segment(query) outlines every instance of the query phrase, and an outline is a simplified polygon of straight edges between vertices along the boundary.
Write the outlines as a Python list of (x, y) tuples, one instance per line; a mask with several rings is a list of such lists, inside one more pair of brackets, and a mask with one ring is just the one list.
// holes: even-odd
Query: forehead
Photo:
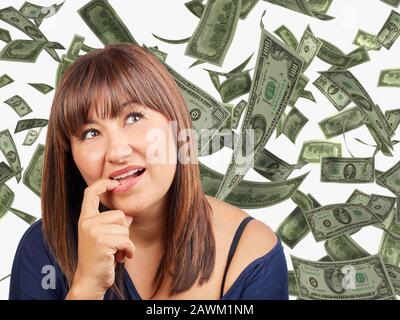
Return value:
[(140, 103), (129, 100), (120, 104), (118, 107), (117, 113), (113, 115), (112, 109), (110, 105), (97, 104), (97, 105), (93, 104), (90, 108), (87, 117), (88, 121), (95, 119), (100, 119), (113, 118), (119, 116), (120, 116), (125, 113), (131, 111), (139, 111), (144, 109), (148, 109), (147, 107)]

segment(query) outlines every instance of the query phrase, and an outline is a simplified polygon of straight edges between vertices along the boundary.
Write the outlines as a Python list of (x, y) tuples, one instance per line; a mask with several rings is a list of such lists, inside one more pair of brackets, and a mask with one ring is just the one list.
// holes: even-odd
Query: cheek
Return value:
[[(147, 129), (147, 136), (141, 141), (146, 141), (145, 151), (146, 161), (149, 171), (149, 177), (154, 184), (155, 188), (159, 188), (161, 192), (167, 192), (173, 180), (177, 166), (177, 154), (176, 137), (173, 130), (169, 125), (167, 121), (159, 121), (157, 126)], [(156, 132), (151, 133), (150, 129), (156, 129)]]
[(101, 148), (97, 148), (88, 150), (88, 148), (75, 148), (72, 153), (74, 161), (86, 183), (89, 185), (101, 178), (102, 170), (102, 160), (104, 156)]
[(176, 165), (170, 164), (157, 164), (155, 165), (151, 165), (148, 178), (150, 178), (149, 181), (152, 186), (151, 188), (157, 189), (160, 191), (157, 193), (165, 194), (169, 189), (173, 181), (174, 176), (176, 171)]

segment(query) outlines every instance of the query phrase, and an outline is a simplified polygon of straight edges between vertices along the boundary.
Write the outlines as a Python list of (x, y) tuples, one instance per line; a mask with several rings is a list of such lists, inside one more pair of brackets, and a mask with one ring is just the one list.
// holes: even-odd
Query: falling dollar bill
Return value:
[(22, 117), (32, 112), (32, 110), (28, 104), (22, 97), (18, 95), (14, 95), (14, 96), (4, 101), (4, 103), (8, 104), (18, 115), (20, 117)]
[(400, 225), (400, 196), (397, 196), (397, 200), (396, 207), (397, 207), (396, 214), (395, 222)]
[(353, 44), (358, 45), (356, 46), (364, 47), (368, 50), (380, 50), (381, 48), (381, 44), (376, 41), (376, 35), (367, 32), (360, 29), (357, 34), (353, 42)]
[(305, 62), (305, 63), (302, 70), (303, 72), (308, 68), (312, 61), (318, 53), (322, 45), (322, 41), (316, 37), (315, 37), (313, 33), (306, 29), (303, 35), (297, 48), (297, 52), (304, 58)]
[(381, 71), (380, 76), (378, 82), (378, 86), (393, 87), (400, 87), (400, 69), (387, 69)]
[(344, 234), (337, 237), (329, 239), (324, 243), (324, 247), (329, 256), (333, 261), (337, 261), (350, 260), (358, 259), (370, 256), (370, 254), (353, 240), (350, 235)]
[(11, 41), (12, 40), (10, 34), (8, 30), (1, 28), (0, 29), (0, 40), (1, 40), (7, 43)]
[(281, 6), (294, 11), (317, 18), (321, 20), (330, 20), (334, 18), (326, 14), (326, 13), (330, 6), (333, 0), (322, 0), (318, 1), (306, 0), (263, 0), (270, 3)]
[(385, 266), (387, 270), (389, 276), (397, 295), (400, 295), (400, 267), (394, 266), (389, 264), (385, 264)]
[(23, 143), (23, 145), (29, 146), (33, 144), (37, 139), (43, 127), (38, 127), (40, 128), (33, 128), (28, 131)]
[[(292, 198), (297, 205), (295, 209), (282, 221), (277, 230), (277, 234), (282, 242), (292, 249), (310, 232), (310, 228), (304, 216), (303, 211), (310, 210), (313, 208), (317, 208), (321, 206), (321, 204), (309, 194), (305, 195), (304, 193), (297, 189), (296, 192)], [(302, 204), (300, 199), (303, 199)]]
[[(205, 150), (207, 150), (209, 142), (216, 136), (226, 121), (232, 114), (225, 107), (206, 92), (186, 79), (166, 63), (160, 60), (173, 77), (182, 94), (189, 109), (192, 122), (194, 128), (198, 134), (198, 150), (199, 154), (204, 154)], [(204, 135), (201, 133), (207, 133)]]
[(0, 164), (0, 185), (2, 185), (7, 181), (18, 174), (19, 175), (21, 174), (21, 170), (20, 170), (16, 172), (9, 166), (3, 161), (1, 161)]
[(31, 215), (23, 211), (10, 207), (7, 208), (7, 209), (14, 214), (26, 222), (31, 225), (37, 220), (37, 217)]
[(367, 205), (368, 209), (381, 219), (383, 221), (388, 217), (394, 207), (396, 203), (396, 197), (392, 197), (376, 194), (371, 194), (370, 199)]
[[(308, 174), (308, 172), (298, 177), (287, 180), (275, 182), (263, 182), (241, 181), (236, 189), (226, 198), (226, 202), (241, 208), (253, 209), (258, 208), (262, 208), (282, 202), (292, 196), (293, 194), (304, 180)], [(200, 163), (200, 170), (204, 192), (210, 196), (214, 196), (223, 178), (223, 175)]]
[(48, 121), (47, 119), (35, 118), (33, 119), (27, 119), (19, 120), (14, 131), (14, 133), (16, 133), (29, 129), (39, 127), (43, 127), (47, 125)]
[(299, 157), (298, 162), (302, 162), (303, 161), (315, 163), (320, 163), (322, 157), (342, 157), (342, 148), (340, 143), (333, 142), (321, 140), (308, 140), (303, 143), (300, 153)]
[(299, 78), (293, 90), (289, 99), (288, 104), (291, 106), (295, 106), (295, 105), (297, 101), (305, 91), (305, 88), (309, 81), (309, 78), (304, 75), (305, 74), (300, 74)]
[(44, 94), (46, 94), (54, 89), (54, 88), (46, 84), (42, 83), (27, 83), (31, 86), (40, 92)]
[(241, 100), (234, 108), (232, 114), (231, 123), (231, 127), (232, 129), (236, 129), (238, 127), (240, 119), (247, 105), (247, 103), (245, 100)]
[(400, 195), (400, 161), (399, 161), (388, 170), (376, 177), (376, 180), (380, 182), (381, 184), (382, 185), (388, 189), (396, 195)]
[(224, 103), (229, 102), (249, 92), (251, 84), (251, 79), (249, 71), (243, 71), (232, 76), (220, 84), (219, 88), (219, 92)]
[(44, 157), (45, 146), (42, 144), (38, 144), (26, 169), (23, 176), (23, 183), (33, 192), (40, 197), (41, 189), (42, 176), (42, 172)]
[(15, 173), (17, 173), (15, 177), (16, 177), (17, 182), (19, 182), (21, 178), (21, 164), (19, 156), (14, 140), (11, 135), (8, 129), (6, 129), (0, 132), (0, 149), (6, 158), (11, 167)]
[(365, 124), (366, 118), (363, 112), (357, 107), (352, 107), (325, 119), (321, 120), (318, 124), (327, 139), (337, 136), (360, 127)]
[(309, 225), (314, 237), (317, 242), (338, 236), (351, 230), (381, 222), (383, 221), (365, 206), (360, 204), (339, 203), (324, 206), (304, 212), (304, 215)]
[[(5, 184), (4, 183), (0, 183), (0, 219), (5, 216), (8, 210), (8, 207), (12, 205), (14, 201), (15, 195), (13, 191)], [(2, 181), (3, 180), (5, 164), (6, 163), (2, 162), (0, 164), (0, 181)]]
[[(235, 146), (230, 164), (218, 191), (216, 197), (222, 199), (226, 198), (227, 196), (241, 180), (260, 155), (272, 133), (275, 129), (276, 125), (285, 109), (289, 97), (293, 90), (300, 75), (304, 60), (296, 53), (264, 29), (262, 18), (265, 13), (265, 10), (260, 21), (260, 26), (262, 30), (257, 60), (247, 106), (246, 115), (241, 128), (241, 133)], [(254, 149), (249, 151), (248, 144), (244, 141), (249, 141), (248, 130), (254, 133), (254, 139), (250, 145), (250, 150), (253, 145)]]
[[(186, 2), (185, 5), (193, 14), (199, 18), (201, 18), (202, 15), (205, 7), (203, 3), (204, 0), (193, 0)], [(242, 0), (242, 3), (240, 11), (240, 19), (245, 19), (255, 6), (258, 2), (260, 0)]]
[(298, 287), (296, 281), (295, 275), (293, 270), (289, 270), (288, 273), (288, 291), (289, 295), (298, 297), (300, 295), (299, 292)]
[(6, 74), (3, 74), (0, 78), (0, 88), (5, 86), (15, 81), (12, 78)]
[(281, 26), (273, 32), (278, 35), (283, 42), (288, 46), (292, 48), (293, 50), (297, 50), (298, 45), (298, 41), (293, 33), (284, 25)]
[(367, 206), (370, 200), (370, 195), (367, 194), (357, 189), (355, 189), (350, 196), (346, 202), (346, 203), (361, 204)]
[(62, 6), (63, 5), (65, 1), (59, 4), (55, 4), (51, 6), (41, 6), (25, 1), (21, 8), (20, 8), (19, 12), (27, 18), (32, 19), (35, 21), (36, 26), (40, 26), (40, 25), (43, 20), (43, 19), (48, 18), (56, 14)]
[(366, 116), (369, 120), (370, 130), (374, 130), (376, 134), (377, 143), (381, 150), (386, 146), (393, 149), (391, 138), (394, 134), (394, 132), (381, 110), (372, 100), (366, 91), (352, 73), (346, 70), (340, 71), (328, 71), (320, 73), (331, 81), (347, 94)]
[[(167, 53), (164, 52), (158, 49), (158, 46), (151, 47), (147, 47), (144, 43), (143, 45), (143, 49), (144, 48), (151, 52), (158, 57), (158, 59), (163, 61), (164, 62), (165, 62), (167, 57)], [(82, 44), (82, 51), (83, 51), (87, 50), (87, 46), (84, 44)], [(94, 50), (95, 49), (90, 49), (90, 51)]]
[(392, 10), (390, 14), (379, 33), (378, 33), (375, 40), (387, 49), (390, 49), (391, 47), (400, 35), (400, 14), (393, 10)]
[(61, 60), (57, 68), (56, 75), (55, 85), (57, 86), (63, 75), (68, 68), (78, 57), (85, 38), (77, 34), (74, 34), (74, 36), (67, 50), (66, 54), (62, 56)]
[(393, 110), (389, 110), (385, 111), (385, 116), (387, 119), (390, 125), (393, 129), (395, 132), (400, 123), (400, 109), (391, 109)]
[(218, 1), (212, 0), (208, 0), (200, 20), (186, 47), (185, 55), (219, 66), (222, 66), (224, 60), (227, 52), (233, 39), (236, 29), (242, 4), (242, 0), (222, 0)]
[(387, 4), (397, 8), (399, 6), (400, 2), (400, 0), (380, 0), (383, 2)]
[(302, 129), (306, 124), (309, 121), (307, 117), (302, 114), (296, 107), (292, 107), (292, 108), (285, 118), (283, 125), (282, 131), (289, 140), (293, 143), (295, 143), (297, 137)]
[(49, 45), (49, 42), (31, 40), (27, 40), (17, 39), (18, 40), (13, 40), (8, 43), (0, 52), (0, 60), (26, 62), (35, 63), (39, 55), (44, 48)]
[(92, 31), (104, 45), (121, 42), (127, 42), (129, 43), (138, 44), (131, 34), (128, 29), (110, 4), (107, 0), (92, 0), (78, 10), (79, 14)]
[[(14, 8), (10, 6), (0, 10), (0, 19), (9, 24), (15, 27), (30, 37), (34, 40), (43, 43), (49, 42), (43, 34), (37, 26), (36, 26), (29, 20)], [(50, 55), (52, 58), (58, 62), (61, 61), (57, 53), (54, 48), (47, 44), (44, 48)]]
[(396, 223), (396, 221), (392, 221), (388, 229), (389, 232), (383, 232), (380, 243), (378, 252), (382, 255), (385, 264), (389, 264), (400, 268), (400, 240), (392, 236), (392, 234), (396, 235), (400, 235), (400, 224)]
[(300, 297), (304, 299), (343, 300), (374, 299), (372, 300), (391, 299), (395, 298), (395, 291), (381, 256), (376, 254), (364, 258), (337, 262), (333, 262), (311, 261), (299, 258), (291, 255)]
[(335, 84), (325, 77), (321, 75), (312, 83), (320, 90), (320, 91), (333, 105), (338, 111), (340, 111), (350, 104), (351, 100), (343, 91), (338, 88)]
[(352, 183), (369, 183), (374, 182), (375, 175), (374, 166), (375, 161), (374, 158), (353, 158), (331, 157), (323, 157), (321, 160), (321, 182), (329, 182)]

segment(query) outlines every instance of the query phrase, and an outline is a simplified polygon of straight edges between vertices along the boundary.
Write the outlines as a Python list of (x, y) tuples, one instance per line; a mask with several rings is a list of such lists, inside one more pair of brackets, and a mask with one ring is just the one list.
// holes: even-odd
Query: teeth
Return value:
[(138, 172), (139, 171), (143, 170), (141, 169), (134, 169), (136, 170), (131, 170), (125, 173), (115, 177), (112, 179), (121, 179), (131, 175)]

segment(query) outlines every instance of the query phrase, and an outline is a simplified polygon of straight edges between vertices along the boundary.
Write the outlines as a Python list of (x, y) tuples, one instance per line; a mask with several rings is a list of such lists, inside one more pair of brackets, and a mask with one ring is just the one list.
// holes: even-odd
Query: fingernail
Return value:
[(112, 183), (112, 187), (116, 187), (120, 185), (120, 182), (116, 180), (113, 180)]

